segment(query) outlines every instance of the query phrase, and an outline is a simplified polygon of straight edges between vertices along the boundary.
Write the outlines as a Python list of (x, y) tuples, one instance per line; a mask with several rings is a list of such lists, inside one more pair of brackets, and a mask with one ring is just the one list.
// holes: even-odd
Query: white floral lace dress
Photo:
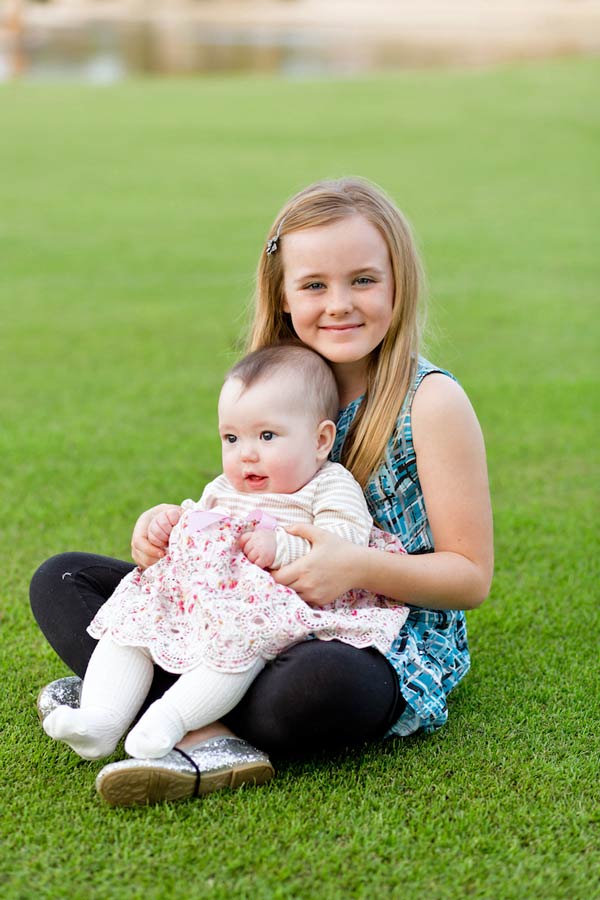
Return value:
[[(125, 577), (95, 617), (88, 630), (95, 639), (107, 634), (118, 644), (145, 647), (159, 666), (172, 673), (188, 672), (201, 662), (214, 669), (231, 673), (249, 668), (257, 658), (272, 659), (287, 647), (304, 639), (339, 640), (357, 647), (372, 646), (387, 653), (409, 613), (407, 607), (364, 590), (352, 590), (325, 608), (311, 608), (291, 589), (276, 583), (270, 573), (250, 562), (236, 544), (241, 533), (257, 527), (275, 527), (277, 540), (277, 567), (302, 555), (311, 546), (301, 538), (289, 536), (282, 526), (303, 520), (388, 552), (405, 552), (397, 538), (373, 528), (360, 487), (341, 465), (327, 462), (309, 484), (293, 495), (236, 493), (223, 475), (208, 485), (199, 502), (184, 501), (182, 518), (172, 532), (166, 556), (146, 570), (136, 569)], [(355, 485), (360, 499), (348, 504), (349, 490), (357, 497)]]

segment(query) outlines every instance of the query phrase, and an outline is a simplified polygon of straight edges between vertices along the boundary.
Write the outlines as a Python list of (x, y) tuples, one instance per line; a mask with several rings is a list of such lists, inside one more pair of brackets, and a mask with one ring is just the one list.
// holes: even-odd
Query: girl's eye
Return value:
[(310, 291), (315, 291), (324, 289), (325, 285), (321, 282), (313, 282), (306, 285), (305, 288), (306, 289)]
[(358, 284), (362, 285), (366, 285), (374, 283), (373, 279), (367, 276), (360, 276), (354, 281)]
[(275, 436), (275, 434), (271, 431), (263, 431), (260, 436), (263, 441), (272, 441)]
[(237, 436), (233, 434), (228, 434), (224, 435), (224, 441), (230, 444), (234, 444), (237, 440)]

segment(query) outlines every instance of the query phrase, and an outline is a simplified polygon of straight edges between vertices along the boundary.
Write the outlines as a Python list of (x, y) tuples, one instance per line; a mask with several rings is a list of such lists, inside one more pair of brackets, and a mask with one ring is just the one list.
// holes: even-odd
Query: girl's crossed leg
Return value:
[[(336, 641), (308, 641), (291, 647), (266, 666), (235, 708), (222, 720), (233, 732), (278, 759), (310, 755), (324, 749), (332, 751), (382, 737), (400, 715), (405, 706), (392, 665), (376, 650), (355, 648)], [(32, 610), (47, 640), (72, 671), (83, 677), (97, 642), (87, 634), (86, 628), (102, 604), (112, 593), (120, 581), (134, 566), (116, 559), (81, 553), (68, 553), (50, 558), (37, 570), (31, 585)], [(164, 697), (176, 677), (154, 666), (152, 685), (142, 707), (150, 700)]]

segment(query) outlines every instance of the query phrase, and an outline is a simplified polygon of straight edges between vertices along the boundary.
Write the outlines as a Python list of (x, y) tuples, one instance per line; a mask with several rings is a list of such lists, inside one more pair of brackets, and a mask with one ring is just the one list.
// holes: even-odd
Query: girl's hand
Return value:
[(274, 530), (258, 529), (251, 532), (246, 532), (241, 535), (238, 541), (241, 550), (250, 561), (261, 568), (268, 570), (275, 560), (276, 552), (276, 536)]
[(276, 582), (294, 589), (309, 606), (321, 607), (330, 603), (350, 589), (357, 586), (360, 577), (356, 566), (363, 549), (348, 541), (313, 525), (301, 525), (285, 526), (288, 533), (304, 538), (311, 543), (312, 549), (307, 555), (271, 573)]
[(182, 512), (181, 507), (170, 504), (160, 504), (146, 511), (138, 518), (132, 535), (131, 548), (132, 557), (138, 566), (143, 569), (147, 568), (164, 556), (168, 543), (170, 532), (181, 516)]

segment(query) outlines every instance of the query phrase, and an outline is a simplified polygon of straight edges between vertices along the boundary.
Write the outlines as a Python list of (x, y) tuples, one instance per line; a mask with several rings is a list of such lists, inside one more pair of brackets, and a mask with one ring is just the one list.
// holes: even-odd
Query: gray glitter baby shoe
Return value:
[(77, 676), (67, 676), (52, 682), (45, 686), (39, 693), (37, 699), (37, 709), (40, 722), (43, 722), (50, 712), (60, 706), (64, 705), (73, 708), (79, 708), (82, 682), (82, 679)]
[(274, 770), (268, 756), (241, 739), (233, 736), (210, 738), (184, 751), (176, 747), (165, 756), (157, 759), (130, 759), (106, 765), (96, 777), (96, 790), (106, 802), (114, 806), (144, 805), (167, 801), (175, 801), (195, 797), (225, 788), (235, 789), (243, 785), (261, 785), (272, 779)]

